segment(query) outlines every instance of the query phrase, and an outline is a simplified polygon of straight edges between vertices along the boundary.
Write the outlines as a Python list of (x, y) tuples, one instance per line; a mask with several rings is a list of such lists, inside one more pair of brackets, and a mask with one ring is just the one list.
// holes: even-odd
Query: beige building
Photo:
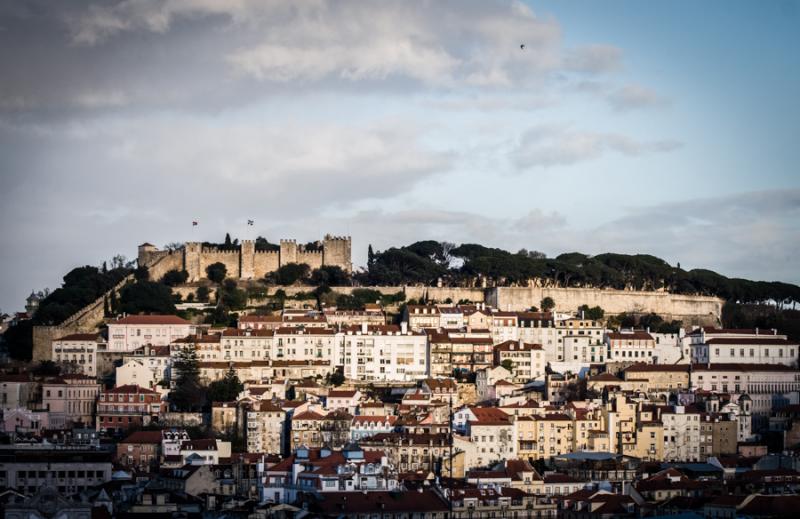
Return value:
[(56, 429), (63, 428), (76, 422), (84, 424), (93, 424), (96, 403), (101, 387), (94, 378), (83, 375), (66, 375), (56, 379), (42, 384), (42, 406), (50, 412), (50, 427)]
[(247, 412), (247, 451), (253, 453), (284, 454), (283, 449), (286, 427), (286, 412), (278, 406), (269, 401), (262, 401), (253, 405)]
[(545, 356), (542, 346), (538, 344), (530, 344), (519, 341), (508, 341), (494, 345), (494, 361), (495, 365), (503, 365), (504, 361), (510, 361), (512, 367), (511, 371), (513, 377), (512, 381), (516, 383), (526, 383), (530, 381), (543, 379), (546, 365)]
[(685, 364), (677, 365), (637, 364), (624, 369), (624, 377), (625, 381), (643, 380), (647, 382), (648, 391), (655, 392), (670, 392), (689, 389), (689, 366)]
[(211, 426), (213, 431), (223, 433), (229, 432), (239, 428), (239, 407), (237, 402), (212, 402)]
[(68, 370), (74, 373), (79, 373), (93, 377), (97, 377), (97, 354), (98, 350), (104, 347), (105, 343), (99, 335), (95, 333), (89, 333), (85, 334), (74, 334), (63, 337), (53, 341), (52, 346), (52, 361), (63, 366), (68, 366)]

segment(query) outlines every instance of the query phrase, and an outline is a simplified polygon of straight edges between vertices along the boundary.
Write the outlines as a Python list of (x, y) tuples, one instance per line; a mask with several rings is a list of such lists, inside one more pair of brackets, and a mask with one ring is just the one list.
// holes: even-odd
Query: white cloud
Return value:
[(607, 153), (613, 152), (632, 157), (644, 154), (674, 151), (682, 145), (678, 142), (671, 140), (639, 141), (620, 134), (574, 130), (568, 127), (556, 125), (540, 125), (530, 129), (523, 134), (517, 147), (511, 153), (512, 162), (519, 168), (547, 167), (569, 165), (598, 158)]
[(608, 102), (616, 111), (623, 112), (636, 109), (664, 106), (668, 104), (668, 100), (663, 97), (653, 90), (649, 88), (639, 85), (627, 85), (610, 92), (607, 96)]

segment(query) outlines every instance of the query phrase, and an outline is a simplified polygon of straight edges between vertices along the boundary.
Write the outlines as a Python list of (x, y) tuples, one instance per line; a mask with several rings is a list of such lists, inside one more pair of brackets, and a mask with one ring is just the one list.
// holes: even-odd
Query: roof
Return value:
[(379, 492), (375, 491), (363, 493), (359, 492), (325, 492), (320, 499), (311, 505), (311, 510), (320, 512), (328, 516), (348, 516), (356, 514), (374, 514), (377, 510), (382, 513), (393, 514), (420, 512), (447, 512), (449, 508), (448, 504), (434, 492), (429, 490), (418, 492), (413, 491), (399, 492)]
[(274, 331), (270, 329), (246, 329), (230, 328), (226, 328), (221, 334), (226, 337), (232, 336), (237, 337), (271, 337), (274, 335)]
[(779, 372), (794, 372), (798, 369), (782, 364), (759, 364), (737, 363), (714, 363), (710, 364), (692, 364), (692, 372), (703, 371), (731, 371), (756, 372), (760, 371)]
[(283, 317), (276, 315), (247, 315), (239, 317), (239, 323), (256, 322), (281, 322)]
[(690, 365), (686, 364), (679, 365), (675, 364), (671, 365), (657, 364), (636, 364), (631, 366), (630, 366), (623, 371), (628, 372), (684, 372), (688, 373)]
[(144, 444), (160, 444), (162, 440), (162, 434), (160, 430), (154, 431), (137, 431), (131, 434), (119, 443)]
[(175, 315), (135, 315), (109, 322), (109, 325), (190, 325), (190, 322)]
[(794, 342), (791, 342), (786, 339), (778, 338), (772, 338), (761, 336), (753, 336), (755, 337), (741, 338), (713, 338), (706, 341), (707, 344), (733, 345), (794, 345), (798, 343)]
[(313, 411), (306, 411), (293, 416), (292, 419), (293, 421), (302, 420), (321, 420), (325, 418), (325, 415), (320, 414)]
[(512, 351), (525, 351), (542, 350), (542, 345), (539, 344), (523, 343), (520, 341), (515, 341), (509, 340), (495, 345), (494, 348), (495, 351), (505, 352)]
[(122, 385), (109, 390), (104, 391), (104, 393), (110, 393), (114, 394), (123, 393), (136, 393), (153, 394), (158, 395), (159, 393), (155, 391), (139, 386), (135, 385)]
[(615, 376), (609, 373), (602, 373), (588, 379), (588, 381), (593, 382), (622, 382), (622, 380)]
[(352, 398), (356, 396), (358, 390), (333, 390), (328, 393), (327, 398)]

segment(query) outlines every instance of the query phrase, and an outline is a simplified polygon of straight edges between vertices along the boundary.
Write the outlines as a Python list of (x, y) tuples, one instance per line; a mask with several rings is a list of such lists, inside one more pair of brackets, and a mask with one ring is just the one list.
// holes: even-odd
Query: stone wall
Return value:
[(276, 271), (280, 265), (280, 255), (278, 251), (256, 251), (254, 255), (254, 279), (262, 279), (269, 273)]
[(105, 316), (105, 298), (110, 296), (112, 291), (117, 292), (130, 281), (134, 279), (133, 275), (129, 275), (103, 295), (65, 320), (61, 324), (52, 326), (34, 326), (32, 332), (33, 345), (32, 352), (32, 360), (36, 362), (44, 360), (50, 360), (52, 356), (52, 341), (67, 335), (79, 333), (91, 333), (96, 331), (98, 324), (102, 322)]
[(634, 313), (656, 313), (668, 320), (673, 319), (683, 320), (687, 324), (714, 324), (719, 322), (724, 300), (715, 297), (674, 294), (663, 292), (626, 291), (607, 289), (573, 288), (517, 287), (487, 288), (486, 303), (502, 310), (520, 311), (534, 306), (539, 307), (543, 298), (550, 297), (555, 301), (557, 311), (575, 312), (580, 305), (599, 306), (605, 310), (607, 314)]
[(155, 261), (148, 265), (148, 269), (149, 279), (152, 281), (160, 281), (163, 276), (170, 270), (183, 270), (183, 250), (174, 250), (172, 251), (158, 251), (164, 253), (157, 256), (156, 257)]

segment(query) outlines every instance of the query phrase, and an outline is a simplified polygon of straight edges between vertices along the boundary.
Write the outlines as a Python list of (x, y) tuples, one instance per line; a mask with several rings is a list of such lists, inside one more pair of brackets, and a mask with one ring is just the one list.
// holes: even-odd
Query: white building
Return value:
[(222, 361), (244, 362), (258, 360), (271, 360), (275, 343), (273, 330), (264, 328), (258, 329), (247, 329), (228, 328), (223, 331), (220, 341), (220, 349), (217, 353), (217, 358), (209, 360)]
[(335, 359), (338, 359), (338, 343), (335, 330), (326, 328), (296, 326), (298, 327), (282, 327), (275, 330), (271, 359), (276, 360), (309, 361), (327, 361), (333, 365)]
[(783, 364), (789, 366), (796, 367), (798, 362), (798, 343), (789, 341), (786, 335), (779, 335), (776, 330), (744, 330), (728, 329), (700, 328), (689, 334), (691, 340), (692, 356), (692, 361), (696, 363), (737, 363), (760, 364)]
[(524, 343), (521, 341), (507, 341), (494, 345), (494, 361), (495, 365), (503, 365), (504, 361), (510, 361), (512, 368), (511, 370), (513, 377), (512, 381), (516, 383), (526, 383), (532, 380), (543, 380), (545, 373), (545, 368), (546, 364), (544, 351), (541, 345), (537, 344)]
[(725, 364), (694, 364), (690, 373), (692, 390), (703, 390), (716, 393), (726, 393), (731, 395), (733, 401), (737, 402), (742, 395), (748, 395), (752, 402), (752, 414), (757, 424), (763, 424), (773, 410), (786, 405), (800, 403), (798, 397), (800, 390), (800, 370), (780, 364), (758, 364), (729, 363)]
[[(164, 346), (152, 346), (146, 345), (128, 354), (123, 356), (123, 366), (127, 365), (130, 361), (134, 361), (151, 372), (153, 383), (149, 384), (139, 383), (145, 379), (139, 378), (140, 382), (133, 382), (119, 383), (120, 374), (117, 370), (117, 385), (124, 385), (129, 384), (138, 385), (152, 389), (154, 385), (161, 381), (169, 381), (171, 378), (171, 368), (174, 359), (170, 353), (170, 347)], [(123, 373), (123, 377), (128, 376)]]
[(93, 377), (97, 377), (97, 351), (103, 347), (104, 343), (103, 339), (96, 333), (88, 333), (86, 334), (73, 334), (54, 340), (52, 344), (52, 361), (58, 364), (67, 365), (71, 366), (70, 372), (78, 373)]
[(341, 333), (341, 346), (337, 364), (343, 366), (345, 377), (356, 380), (385, 381), (411, 381), (425, 379), (429, 373), (429, 361), (428, 338), (423, 332), (409, 330), (405, 322), (399, 326), (393, 325), (349, 327)]
[(167, 346), (175, 340), (186, 337), (193, 332), (193, 327), (190, 322), (173, 315), (136, 315), (122, 318), (108, 323), (108, 344), (107, 351), (112, 352), (130, 352), (148, 344), (156, 346)]
[(671, 410), (663, 411), (660, 416), (663, 424), (664, 444), (664, 461), (700, 461), (700, 413), (695, 411), (687, 411), (684, 406), (674, 406)]
[(155, 389), (156, 384), (162, 380), (152, 370), (147, 367), (139, 360), (132, 359), (125, 362), (115, 370), (116, 376), (116, 384), (120, 386), (127, 385), (134, 385), (150, 389)]
[(654, 362), (655, 345), (655, 341), (649, 332), (641, 330), (623, 330), (618, 332), (610, 332), (606, 334), (606, 342), (608, 349), (608, 360), (611, 362), (627, 362), (646, 363), (650, 364)]

